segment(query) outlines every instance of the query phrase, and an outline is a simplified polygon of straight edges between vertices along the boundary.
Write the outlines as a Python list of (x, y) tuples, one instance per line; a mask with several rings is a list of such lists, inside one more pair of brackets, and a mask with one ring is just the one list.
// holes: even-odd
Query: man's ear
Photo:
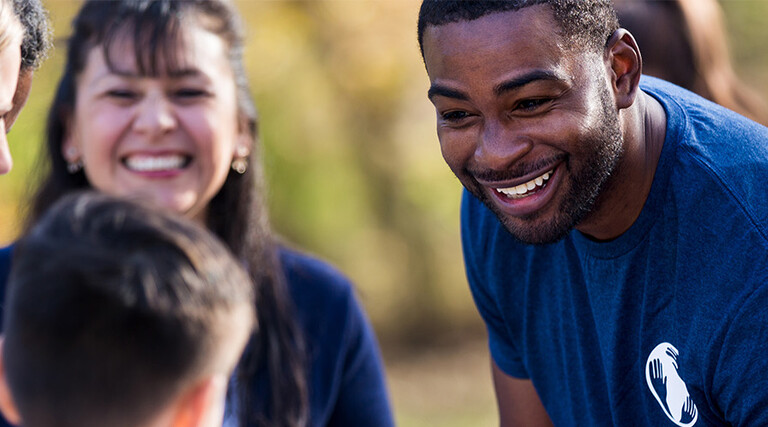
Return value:
[(606, 66), (609, 71), (616, 104), (619, 109), (626, 108), (632, 105), (636, 97), (640, 79), (642, 72), (642, 58), (636, 42), (633, 36), (626, 29), (620, 28), (612, 34), (607, 43), (605, 50), (605, 58)]
[(14, 425), (21, 425), (21, 417), (13, 400), (7, 380), (6, 374), (5, 363), (3, 355), (4, 341), (4, 337), (0, 335), (0, 411), (9, 422)]
[(181, 394), (175, 404), (176, 408), (172, 424), (173, 427), (205, 427), (222, 426), (227, 386), (227, 378), (219, 373), (210, 376), (195, 384)]
[(12, 109), (5, 115), (6, 127), (6, 131), (9, 131), (15, 122), (24, 106), (26, 103), (30, 93), (33, 75), (34, 75), (34, 71), (30, 69), (21, 69), (19, 73), (17, 85), (12, 101)]

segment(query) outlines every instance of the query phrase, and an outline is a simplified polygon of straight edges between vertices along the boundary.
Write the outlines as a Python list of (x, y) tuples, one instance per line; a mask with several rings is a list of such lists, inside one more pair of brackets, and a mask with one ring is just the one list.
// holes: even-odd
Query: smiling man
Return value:
[(436, 108), (438, 137), (445, 160), (466, 189), (462, 205), (462, 235), (467, 274), (474, 298), (488, 328), (495, 384), (502, 426), (585, 425), (768, 425), (768, 217), (768, 129), (666, 82), (642, 76), (642, 57), (632, 35), (620, 27), (609, 0), (424, 1), (420, 10), (418, 36), (431, 86), (427, 95)]

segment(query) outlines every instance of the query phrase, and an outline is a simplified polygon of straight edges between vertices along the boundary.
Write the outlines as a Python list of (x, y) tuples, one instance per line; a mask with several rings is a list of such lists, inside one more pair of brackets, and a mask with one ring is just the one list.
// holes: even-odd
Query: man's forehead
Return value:
[(537, 5), (514, 11), (508, 11), (489, 14), (474, 20), (454, 22), (438, 26), (430, 26), (425, 29), (424, 44), (424, 55), (428, 73), (432, 76), (440, 68), (447, 72), (456, 67), (469, 68), (484, 68), (504, 65), (525, 67), (539, 64), (559, 62), (565, 51), (560, 31), (549, 6)]
[(489, 47), (493, 44), (499, 45), (494, 47), (499, 48), (517, 45), (525, 45), (534, 46), (539, 43), (558, 44), (561, 39), (561, 32), (550, 6), (546, 5), (533, 5), (517, 10), (490, 13), (473, 20), (461, 20), (436, 26), (432, 25), (426, 27), (424, 34), (424, 48), (425, 52), (430, 49), (439, 48), (442, 54), (450, 54), (461, 45), (471, 43), (480, 46)]

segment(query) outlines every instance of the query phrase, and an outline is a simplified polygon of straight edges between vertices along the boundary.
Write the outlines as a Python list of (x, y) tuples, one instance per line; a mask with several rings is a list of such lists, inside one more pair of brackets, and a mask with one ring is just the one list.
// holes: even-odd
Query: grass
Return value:
[(484, 338), (453, 345), (388, 356), (385, 348), (385, 362), (387, 366), (388, 379), (397, 423), (399, 427), (431, 427), (435, 426), (448, 427), (485, 427), (498, 426), (498, 419), (490, 372), (490, 359)]

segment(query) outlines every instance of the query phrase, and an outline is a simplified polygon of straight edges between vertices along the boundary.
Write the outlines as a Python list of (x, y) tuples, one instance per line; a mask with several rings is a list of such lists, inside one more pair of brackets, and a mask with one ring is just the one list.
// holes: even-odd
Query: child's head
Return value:
[(208, 232), (184, 220), (145, 207), (98, 194), (81, 194), (61, 199), (16, 246), (5, 305), (1, 376), (7, 385), (0, 386), (0, 404), (8, 417), (29, 427), (174, 425), (181, 417), (188, 421), (205, 418), (204, 422), (183, 425), (220, 425), (228, 378), (254, 326), (253, 291), (248, 276), (219, 241)]

